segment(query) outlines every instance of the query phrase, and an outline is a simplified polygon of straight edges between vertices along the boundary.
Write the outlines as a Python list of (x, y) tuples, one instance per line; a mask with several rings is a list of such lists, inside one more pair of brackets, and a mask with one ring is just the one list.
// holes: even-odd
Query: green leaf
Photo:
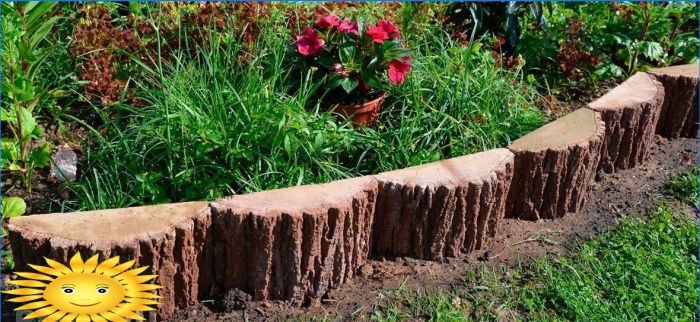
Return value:
[(358, 86), (359, 82), (357, 79), (353, 78), (344, 78), (341, 83), (342, 88), (348, 93), (348, 94)]
[[(16, 141), (2, 138), (2, 163), (3, 167), (12, 167), (15, 161), (17, 161), (19, 156), (19, 148)], [(14, 169), (9, 169), (12, 170)]]
[(37, 123), (30, 111), (25, 108), (21, 108), (20, 112), (21, 116), (20, 116), (22, 131), (22, 136), (21, 140), (38, 139), (43, 135), (43, 128), (39, 125)]
[(41, 24), (36, 30), (32, 32), (29, 41), (29, 47), (32, 51), (37, 48), (40, 42), (46, 38), (46, 37), (51, 31), (55, 23), (59, 17), (52, 17)]
[(652, 60), (657, 60), (664, 56), (664, 51), (662, 47), (659, 43), (655, 42), (647, 41), (641, 41), (634, 46), (646, 57)]
[(56, 2), (45, 2), (29, 2), (25, 8), (26, 12), (25, 11), (26, 24), (31, 34), (42, 21), (43, 15), (48, 11), (52, 9), (56, 4)]
[(51, 161), (50, 149), (49, 144), (46, 143), (41, 146), (33, 148), (30, 154), (29, 161), (33, 168), (36, 167), (45, 167), (49, 165)]
[(335, 63), (331, 57), (325, 56), (321, 56), (317, 58), (318, 63), (322, 66), (330, 70), (334, 69), (333, 68), (334, 63)]
[(339, 57), (342, 64), (347, 65), (352, 65), (354, 62), (356, 50), (355, 45), (352, 43), (344, 43), (339, 49)]
[(340, 86), (345, 78), (342, 77), (336, 74), (331, 74), (328, 78), (328, 89), (332, 89), (337, 87)]
[(21, 198), (17, 197), (2, 197), (2, 206), (1, 204), (2, 219), (12, 218), (20, 216), (24, 214), (26, 210), (26, 205), (25, 201)]

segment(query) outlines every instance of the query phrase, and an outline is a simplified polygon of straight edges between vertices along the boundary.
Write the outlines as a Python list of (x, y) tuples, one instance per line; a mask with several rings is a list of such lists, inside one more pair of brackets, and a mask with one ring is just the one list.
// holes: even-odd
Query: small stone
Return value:
[(231, 289), (226, 292), (222, 298), (218, 301), (218, 305), (226, 312), (230, 312), (236, 310), (242, 310), (247, 308), (247, 302), (252, 301), (252, 296), (249, 294), (244, 292), (239, 289)]
[(53, 161), (51, 167), (50, 173), (51, 177), (60, 181), (72, 181), (76, 180), (77, 174), (77, 166), (78, 160), (76, 154), (72, 149), (63, 148), (53, 153), (51, 157)]
[(359, 268), (357, 273), (358, 275), (359, 276), (367, 278), (374, 274), (374, 270), (372, 266), (369, 264), (364, 264)]

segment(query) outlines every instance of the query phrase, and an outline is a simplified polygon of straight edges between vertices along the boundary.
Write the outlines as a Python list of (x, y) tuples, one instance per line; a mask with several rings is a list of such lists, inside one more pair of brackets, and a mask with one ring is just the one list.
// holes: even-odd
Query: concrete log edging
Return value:
[(177, 312), (231, 288), (238, 288), (252, 295), (255, 300), (279, 299), (301, 304), (322, 297), (329, 289), (347, 281), (367, 258), (405, 256), (428, 259), (456, 256), (479, 249), (486, 238), (493, 237), (504, 216), (528, 219), (556, 218), (581, 209), (597, 171), (612, 171), (634, 166), (643, 160), (655, 130), (664, 98), (663, 86), (648, 74), (639, 73), (586, 108), (578, 110), (517, 140), (507, 149), (497, 149), (410, 168), (324, 184), (294, 187), (230, 197), (210, 203), (193, 202), (97, 211), (19, 217), (9, 220), (8, 231), (18, 270), (27, 270), (27, 264), (40, 263), (42, 255), (65, 263), (76, 250), (87, 256), (98, 253), (105, 257), (120, 255), (122, 261), (136, 258), (138, 266), (151, 266), (161, 286), (162, 303), (156, 312), (145, 313), (149, 320), (168, 318)]
[(569, 212), (577, 212), (582, 206), (591, 188), (601, 156), (606, 127), (599, 113), (583, 107), (538, 129), (513, 142), (508, 148), (515, 154), (515, 172), (507, 203), (507, 217), (533, 220), (559, 218)]
[(698, 64), (690, 64), (653, 69), (647, 71), (653, 75), (663, 84), (665, 91), (665, 98), (663, 106), (660, 112), (660, 117), (656, 129), (656, 133), (668, 138), (677, 138), (681, 137), (690, 138), (698, 138)]
[[(137, 259), (137, 266), (149, 266), (158, 277), (162, 302), (155, 313), (147, 312), (149, 320), (163, 319), (228, 289), (237, 288), (252, 295), (255, 300), (290, 300), (298, 305), (320, 298), (330, 289), (346, 281), (371, 256), (413, 256), (417, 258), (435, 258), (458, 255), (479, 248), (486, 236), (493, 236), (504, 213), (504, 205), (512, 174), (513, 154), (506, 149), (497, 149), (415, 167), (376, 175), (336, 181), (325, 184), (301, 186), (228, 197), (211, 203), (195, 202), (84, 212), (26, 216), (12, 219), (8, 226), (12, 248), (16, 255), (17, 270), (27, 270), (27, 264), (40, 263), (43, 256), (66, 262), (77, 250), (87, 257), (100, 252), (103, 256), (120, 256), (122, 261)], [(396, 238), (386, 240), (382, 236), (387, 230)], [(378, 232), (375, 228), (388, 223), (389, 229)], [(396, 192), (403, 197), (391, 202)], [(404, 248), (404, 236), (411, 242)], [(412, 252), (413, 247), (418, 247), (422, 251)]]
[(599, 170), (609, 173), (634, 167), (642, 162), (646, 156), (656, 131), (656, 127), (664, 100), (664, 86), (650, 74), (639, 72), (595, 101), (589, 104), (588, 107), (600, 113), (606, 125), (605, 139), (602, 149), (603, 153), (599, 165)]

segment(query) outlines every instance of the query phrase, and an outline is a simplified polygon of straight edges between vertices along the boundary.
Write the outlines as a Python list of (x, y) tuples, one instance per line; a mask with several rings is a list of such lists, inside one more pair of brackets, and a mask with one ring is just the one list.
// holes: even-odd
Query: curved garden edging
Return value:
[(666, 96), (659, 120), (657, 124), (656, 132), (661, 135), (668, 138), (677, 138), (681, 137), (692, 138), (698, 138), (698, 64), (691, 64), (689, 65), (683, 65), (653, 69), (648, 72), (653, 75), (662, 83), (666, 90)]
[[(238, 288), (253, 295), (256, 300), (283, 299), (301, 303), (323, 296), (328, 289), (346, 281), (367, 258), (373, 256), (391, 257), (402, 256), (431, 259), (457, 255), (479, 249), (486, 237), (494, 237), (498, 224), (504, 216), (528, 219), (556, 218), (578, 210), (583, 204), (598, 170), (609, 172), (634, 166), (643, 161), (663, 109), (666, 134), (676, 104), (664, 105), (664, 87), (649, 74), (638, 73), (598, 100), (517, 140), (507, 149), (497, 149), (386, 173), (316, 185), (302, 186), (229, 197), (212, 203), (198, 202), (12, 218), (8, 226), (17, 269), (22, 271), (45, 256), (63, 262), (77, 250), (86, 256), (98, 253), (105, 257), (119, 255), (122, 260), (136, 259), (138, 266), (149, 265), (159, 277), (161, 303), (156, 313), (146, 313), (150, 319), (162, 319), (227, 289)], [(673, 101), (697, 101), (697, 91), (674, 90)]]

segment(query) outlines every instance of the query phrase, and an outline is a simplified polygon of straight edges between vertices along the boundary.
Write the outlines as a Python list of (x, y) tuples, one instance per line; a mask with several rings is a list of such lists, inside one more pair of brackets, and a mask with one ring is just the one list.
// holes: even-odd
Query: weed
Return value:
[(697, 208), (699, 204), (698, 200), (699, 196), (698, 186), (699, 182), (698, 175), (698, 168), (696, 164), (692, 168), (683, 172), (679, 175), (671, 179), (667, 192), (668, 195), (680, 201), (684, 202)]

